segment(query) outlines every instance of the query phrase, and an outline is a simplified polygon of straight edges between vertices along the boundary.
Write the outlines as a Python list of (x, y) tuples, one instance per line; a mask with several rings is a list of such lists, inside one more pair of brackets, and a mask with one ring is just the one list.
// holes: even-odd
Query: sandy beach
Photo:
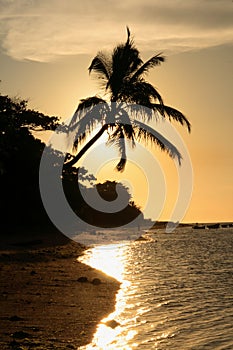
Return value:
[(76, 349), (83, 345), (90, 343), (98, 322), (114, 310), (116, 293), (120, 284), (115, 280), (92, 268), (77, 261), (77, 257), (83, 253), (84, 247), (58, 234), (54, 240), (54, 234), (43, 237), (33, 234), (33, 240), (26, 236), (19, 238), (12, 235), (5, 239), (1, 237), (0, 256), (0, 288), (1, 292), (0, 299), (0, 326), (1, 330), (0, 345), (1, 350), (12, 349), (24, 350), (31, 349)]

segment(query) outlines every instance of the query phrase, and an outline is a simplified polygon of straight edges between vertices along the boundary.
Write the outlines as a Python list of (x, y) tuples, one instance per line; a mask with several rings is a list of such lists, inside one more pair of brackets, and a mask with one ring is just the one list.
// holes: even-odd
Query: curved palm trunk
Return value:
[(86, 152), (102, 135), (107, 129), (109, 125), (108, 124), (104, 124), (96, 135), (90, 140), (88, 142), (80, 151), (73, 159), (68, 162), (65, 163), (63, 167), (64, 169), (68, 168), (72, 166), (76, 163), (78, 162), (78, 161)]

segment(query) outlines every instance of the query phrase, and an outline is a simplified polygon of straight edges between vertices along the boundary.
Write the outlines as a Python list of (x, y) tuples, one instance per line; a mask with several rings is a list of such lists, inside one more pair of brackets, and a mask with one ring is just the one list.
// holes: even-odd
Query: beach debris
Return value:
[(26, 350), (26, 348), (22, 346), (21, 345), (21, 344), (17, 342), (14, 340), (10, 342), (9, 345), (11, 349), (16, 350)]
[(94, 285), (100, 285), (102, 283), (100, 279), (98, 278), (94, 278), (91, 283)]
[(141, 235), (142, 236), (140, 236), (134, 241), (147, 241), (149, 240), (145, 237)]
[(107, 326), (113, 329), (114, 329), (118, 326), (120, 326), (120, 323), (113, 319), (108, 321), (104, 324)]
[(86, 276), (82, 276), (80, 277), (79, 277), (77, 281), (83, 283), (88, 282), (88, 278)]
[(14, 348), (20, 344), (14, 340), (9, 343), (9, 344), (11, 348)]
[(34, 332), (39, 332), (41, 329), (38, 327), (32, 326), (28, 327)]
[(15, 347), (12, 348), (15, 350), (26, 350), (26, 348), (18, 345)]
[[(45, 348), (40, 346), (40, 342), (36, 341), (32, 341), (26, 338), (25, 338), (18, 341), (14, 340), (9, 343), (10, 349), (15, 350), (26, 350), (33, 349), (35, 348), (39, 350), (39, 349), (43, 349)], [(54, 347), (51, 348), (54, 349)]]
[(12, 321), (20, 321), (24, 319), (16, 315), (13, 316), (9, 317), (9, 320)]
[(26, 332), (22, 331), (16, 331), (18, 332), (14, 332), (12, 335), (13, 338), (20, 339), (24, 339), (30, 337), (30, 334)]

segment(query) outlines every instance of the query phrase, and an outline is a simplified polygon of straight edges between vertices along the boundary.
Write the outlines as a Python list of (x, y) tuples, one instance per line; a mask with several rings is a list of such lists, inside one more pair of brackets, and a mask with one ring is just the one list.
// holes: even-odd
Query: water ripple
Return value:
[[(141, 349), (174, 350), (228, 350), (233, 349), (233, 236), (232, 230), (202, 232), (198, 233), (187, 229), (185, 233), (165, 234), (155, 233), (153, 242), (144, 242), (140, 244), (126, 244), (115, 246), (111, 256), (121, 257), (123, 286), (120, 292), (114, 316), (121, 325), (116, 336), (104, 349), (132, 349), (137, 348)], [(96, 254), (93, 248), (92, 257)], [(124, 285), (124, 281), (129, 283)], [(124, 305), (123, 309), (120, 305)]]

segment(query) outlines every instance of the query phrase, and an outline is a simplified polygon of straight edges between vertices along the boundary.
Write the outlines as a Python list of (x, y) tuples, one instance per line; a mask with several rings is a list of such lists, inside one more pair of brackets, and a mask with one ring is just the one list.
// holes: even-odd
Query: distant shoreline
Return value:
[[(187, 223), (180, 223), (179, 222), (178, 227), (193, 227), (195, 225), (205, 226), (212, 225), (217, 225), (217, 223), (220, 227), (222, 226), (229, 225), (227, 226), (232, 227), (233, 223), (233, 221), (227, 222), (219, 222), (215, 221), (217, 222), (205, 222)], [(169, 222), (167, 221), (157, 221), (159, 222), (154, 222), (156, 223), (152, 226), (152, 230), (154, 227), (154, 229), (158, 228), (158, 229), (162, 228), (166, 228), (166, 227)]]

